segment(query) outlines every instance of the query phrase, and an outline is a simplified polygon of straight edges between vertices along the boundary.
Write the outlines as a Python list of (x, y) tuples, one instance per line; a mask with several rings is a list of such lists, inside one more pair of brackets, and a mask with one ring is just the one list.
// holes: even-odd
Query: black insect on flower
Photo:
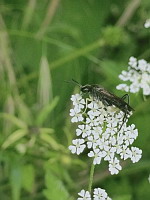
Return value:
[[(127, 118), (127, 115), (129, 115), (131, 111), (135, 111), (134, 110), (129, 104), (129, 96), (130, 95), (126, 94), (122, 97), (121, 98), (115, 95), (108, 91), (104, 88), (99, 85), (95, 84), (89, 85), (91, 84), (82, 85), (80, 84), (75, 80), (73, 78), (71, 82), (76, 84), (80, 87), (80, 91), (84, 94), (88, 94), (93, 97), (93, 100), (101, 101), (104, 105), (106, 107), (111, 106), (115, 106), (120, 109), (120, 110), (124, 112), (123, 122), (119, 130), (121, 129), (123, 125)], [(127, 97), (127, 102), (125, 102), (125, 100)]]

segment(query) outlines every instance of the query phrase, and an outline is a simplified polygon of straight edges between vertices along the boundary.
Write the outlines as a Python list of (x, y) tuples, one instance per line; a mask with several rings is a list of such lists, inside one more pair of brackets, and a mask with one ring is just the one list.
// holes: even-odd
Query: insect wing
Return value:
[(103, 88), (99, 87), (101, 88), (96, 88), (98, 93), (99, 93), (98, 95), (102, 98), (98, 98), (103, 102), (104, 105), (109, 106), (115, 105), (117, 107), (124, 112), (126, 112), (127, 109), (129, 111), (134, 110), (131, 106), (122, 99), (119, 97), (109, 92)]

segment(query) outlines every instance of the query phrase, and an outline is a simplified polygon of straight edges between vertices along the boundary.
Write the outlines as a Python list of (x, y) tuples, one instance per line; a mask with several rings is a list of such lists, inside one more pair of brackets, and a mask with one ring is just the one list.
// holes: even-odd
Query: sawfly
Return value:
[[(123, 96), (121, 98), (112, 93), (108, 91), (103, 87), (99, 85), (95, 84), (89, 84), (83, 85), (79, 84), (76, 80), (72, 79), (70, 82), (74, 83), (80, 87), (80, 89), (81, 93), (86, 94), (87, 94), (93, 97), (93, 100), (101, 101), (106, 108), (109, 106), (115, 106), (119, 109), (124, 113), (123, 122), (119, 130), (121, 129), (123, 125), (127, 118), (127, 115), (129, 115), (131, 111), (135, 111), (134, 110), (129, 104), (129, 96), (130, 95), (126, 94)], [(125, 100), (127, 97), (127, 102), (125, 102)]]

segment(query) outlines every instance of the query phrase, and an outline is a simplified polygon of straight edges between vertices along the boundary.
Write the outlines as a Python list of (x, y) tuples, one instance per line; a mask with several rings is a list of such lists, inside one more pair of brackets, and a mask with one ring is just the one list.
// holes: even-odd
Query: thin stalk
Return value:
[[(17, 30), (8, 30), (9, 34), (14, 35), (20, 36), (22, 37), (26, 37), (28, 38), (40, 40), (47, 43), (56, 45), (63, 48), (66, 47), (64, 48), (72, 49), (72, 52), (64, 57), (58, 59), (50, 63), (50, 68), (53, 69), (63, 65), (76, 59), (79, 57), (83, 56), (87, 57), (88, 53), (89, 53), (94, 50), (105, 46), (105, 42), (103, 38), (97, 40), (90, 44), (83, 47), (76, 49), (78, 48), (73, 48), (68, 45), (65, 44), (61, 42), (51, 38), (45, 37), (42, 39), (37, 38), (35, 35), (35, 34), (28, 32), (25, 31), (21, 32)], [(34, 77), (33, 78), (37, 76), (39, 75), (37, 74), (32, 76)]]
[(86, 46), (79, 49), (75, 49), (73, 52), (68, 55), (57, 60), (51, 63), (50, 64), (51, 69), (53, 69), (65, 64), (71, 61), (76, 59), (77, 58), (81, 56), (85, 56), (86, 55), (90, 52), (96, 49), (104, 46), (105, 44), (104, 40), (103, 39), (99, 39), (101, 40), (98, 40)]
[(91, 193), (93, 181), (94, 172), (95, 166), (92, 162), (90, 173), (89, 182), (88, 191)]
[(42, 38), (46, 32), (46, 31), (48, 28), (52, 20), (55, 15), (60, 2), (60, 0), (50, 0), (49, 3), (47, 11), (44, 19), (39, 30), (37, 34), (37, 37)]

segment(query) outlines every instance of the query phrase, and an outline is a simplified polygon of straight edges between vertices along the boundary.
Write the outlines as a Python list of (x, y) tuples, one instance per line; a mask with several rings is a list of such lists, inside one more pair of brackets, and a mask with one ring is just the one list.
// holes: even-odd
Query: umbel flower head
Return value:
[(111, 199), (108, 195), (104, 189), (99, 188), (95, 188), (93, 192), (93, 197), (92, 199), (89, 191), (86, 191), (82, 189), (78, 194), (80, 197), (76, 200), (92, 200), (90, 199), (97, 200), (111, 200)]
[[(131, 146), (138, 135), (138, 130), (136, 129), (134, 124), (127, 126), (128, 119), (122, 124), (124, 116), (124, 112), (116, 110), (116, 107), (112, 106), (113, 107), (107, 107), (103, 105), (101, 101), (93, 100), (93, 98), (91, 97), (84, 99), (84, 95), (76, 94), (72, 95), (71, 99), (73, 103), (73, 107), (70, 111), (70, 116), (72, 117), (71, 122), (74, 123), (78, 123), (76, 130), (76, 135), (78, 138), (73, 140), (71, 145), (69, 147), (70, 151), (74, 154), (78, 155), (83, 152), (85, 148), (89, 149), (88, 154), (87, 152), (88, 157), (93, 158), (93, 165), (100, 164), (104, 160), (109, 163), (109, 170), (111, 174), (118, 174), (122, 168), (120, 164), (120, 159), (126, 160), (126, 159), (130, 158), (133, 163), (138, 162), (142, 156), (142, 152), (139, 148), (135, 147), (131, 147)], [(120, 129), (121, 125), (123, 127)]]
[(129, 63), (128, 70), (126, 71), (122, 71), (122, 72), (119, 76), (119, 78), (123, 81), (130, 83), (128, 84), (119, 84), (116, 88), (119, 90), (123, 90), (127, 92), (135, 93), (139, 92), (140, 89), (142, 89), (143, 93), (143, 95), (150, 95), (150, 64), (145, 61), (144, 59), (138, 60), (134, 57), (130, 57), (129, 59)]

